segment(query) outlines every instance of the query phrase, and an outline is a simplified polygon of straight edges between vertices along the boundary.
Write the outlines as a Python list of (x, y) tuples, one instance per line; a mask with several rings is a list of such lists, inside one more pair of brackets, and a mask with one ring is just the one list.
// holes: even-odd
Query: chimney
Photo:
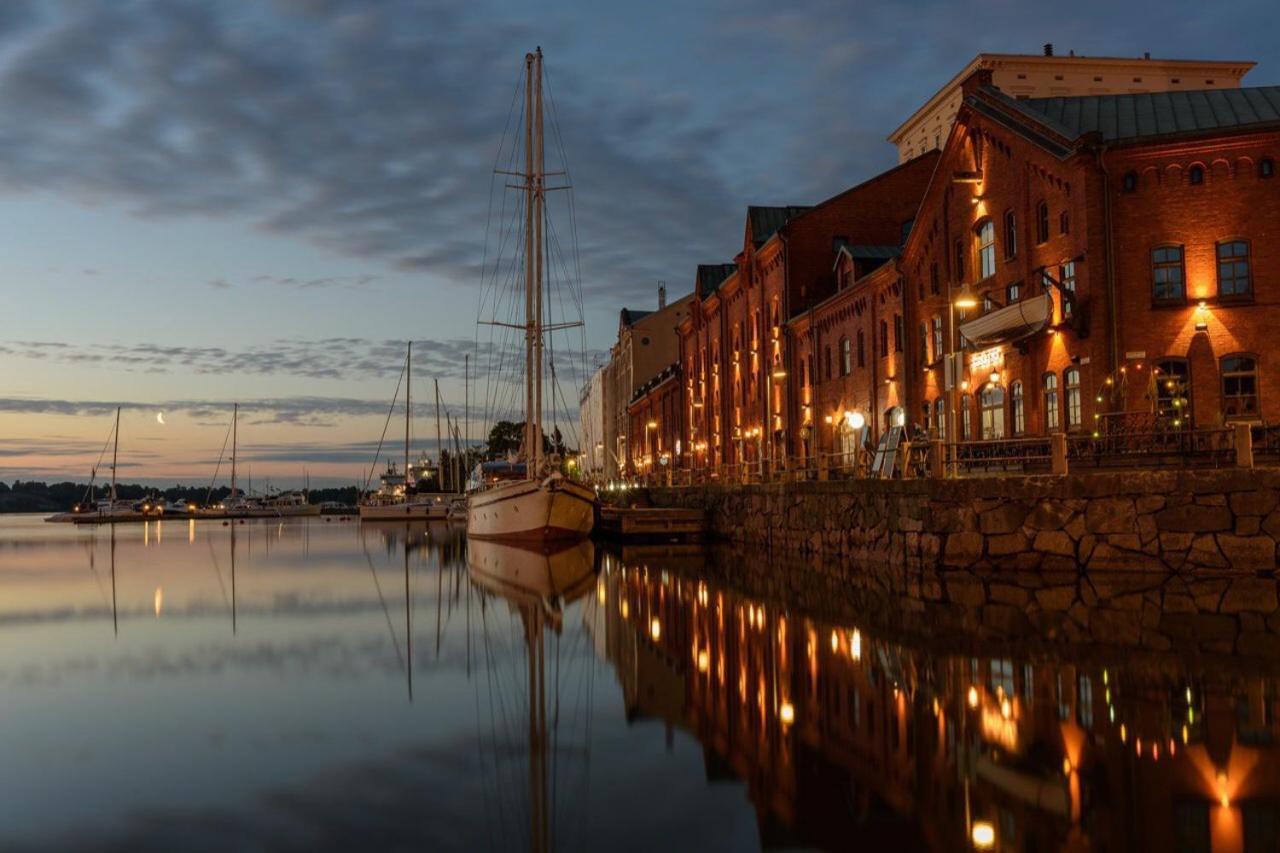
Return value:
[(666, 289), (665, 282), (659, 282), (658, 291), (658, 310), (661, 311), (666, 307)]
[(1052, 57), (1054, 55), (1052, 43), (1045, 43), (1043, 46), (1043, 50), (1044, 56), (1048, 57)]

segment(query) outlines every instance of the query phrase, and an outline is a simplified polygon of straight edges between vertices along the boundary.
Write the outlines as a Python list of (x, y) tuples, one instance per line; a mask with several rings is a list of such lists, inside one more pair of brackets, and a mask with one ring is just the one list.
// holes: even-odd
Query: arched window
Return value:
[(945, 441), (947, 427), (945, 413), (945, 402), (943, 398), (938, 398), (934, 404), (934, 420), (937, 430), (939, 440)]
[(980, 393), (982, 439), (988, 440), (1000, 439), (1004, 437), (1005, 430), (1004, 401), (1004, 390), (1000, 385), (988, 384)]
[(1226, 419), (1256, 418), (1259, 412), (1257, 363), (1256, 358), (1250, 354), (1236, 354), (1221, 358), (1220, 362), (1223, 414)]
[(1270, 178), (1274, 176), (1275, 172), (1275, 164), (1273, 159), (1269, 157), (1264, 157), (1259, 163), (1258, 173), (1261, 178)]
[(1050, 373), (1044, 375), (1042, 382), (1045, 416), (1045, 429), (1046, 433), (1059, 431), (1060, 426), (1059, 415), (1058, 382), (1056, 374)]
[(1204, 179), (1204, 170), (1202, 166), (1198, 165), (1193, 165), (1188, 172), (1188, 179), (1190, 184), (1195, 185), (1199, 185), (1203, 183)]
[(1239, 298), (1251, 296), (1250, 251), (1249, 242), (1241, 240), (1234, 240), (1217, 244), (1218, 278), (1218, 293), (1221, 298)]
[(964, 393), (960, 398), (961, 422), (961, 436), (962, 440), (968, 440), (972, 438), (971, 423), (971, 414), (970, 395)]
[(1037, 243), (1042, 244), (1046, 242), (1049, 238), (1049, 209), (1048, 205), (1045, 201), (1041, 201), (1037, 207)]
[(1136, 191), (1138, 184), (1138, 177), (1135, 171), (1130, 171), (1125, 173), (1122, 179), (1122, 190), (1127, 193)]
[(866, 348), (865, 345), (865, 333), (860, 329), (857, 333), (857, 366), (860, 368), (865, 367)]
[(1007, 210), (1004, 214), (1004, 256), (1006, 259), (1015, 257), (1017, 252), (1017, 239), (1016, 218), (1015, 213), (1011, 210)]
[(1183, 246), (1160, 246), (1153, 249), (1151, 253), (1152, 277), (1152, 297), (1154, 301), (1167, 303), (1185, 301), (1185, 275)]
[(846, 337), (840, 339), (840, 376), (848, 376), (851, 372), (851, 347), (850, 340)]
[(1022, 382), (1013, 382), (1010, 388), (1010, 393), (1012, 405), (1013, 434), (1017, 436), (1025, 434), (1025, 411), (1024, 390)]
[(987, 278), (995, 273), (995, 233), (994, 224), (988, 219), (977, 227), (976, 232), (979, 280)]
[(1184, 358), (1166, 358), (1153, 365), (1156, 372), (1156, 416), (1162, 423), (1176, 428), (1190, 425), (1191, 421), (1190, 395), (1191, 389), (1188, 360)]
[(1083, 424), (1082, 413), (1081, 385), (1080, 371), (1074, 367), (1066, 370), (1064, 376), (1066, 411), (1066, 424), (1068, 430), (1079, 430)]

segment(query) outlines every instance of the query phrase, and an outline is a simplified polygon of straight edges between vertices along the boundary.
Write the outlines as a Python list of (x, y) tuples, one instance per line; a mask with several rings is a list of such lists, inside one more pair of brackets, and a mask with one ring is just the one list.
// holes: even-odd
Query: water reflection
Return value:
[(1280, 808), (1280, 757), (1276, 751), (1280, 621), (1273, 578), (984, 576), (817, 563), (790, 565), (757, 553), (677, 547), (544, 552), (473, 542), (443, 521), (367, 525), (333, 522), (163, 522), (90, 531), (0, 518), (0, 811), (0, 847), (594, 849), (609, 846), (739, 849), (746, 847), (909, 849), (1276, 849)]

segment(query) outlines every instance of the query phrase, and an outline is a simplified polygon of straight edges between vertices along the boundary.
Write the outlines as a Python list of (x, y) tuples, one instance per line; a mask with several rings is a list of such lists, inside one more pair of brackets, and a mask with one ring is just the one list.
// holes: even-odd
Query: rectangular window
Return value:
[(920, 351), (921, 363), (925, 365), (930, 364), (930, 332), (927, 324), (921, 323), (919, 328), (921, 349)]
[(1063, 262), (1058, 269), (1059, 276), (1058, 280), (1064, 290), (1070, 295), (1068, 296), (1060, 294), (1062, 306), (1062, 318), (1067, 318), (1072, 315), (1076, 291), (1076, 275), (1075, 260)]
[(1012, 304), (1019, 301), (1021, 292), (1022, 282), (1018, 281), (1008, 286), (1006, 293), (1006, 304)]
[(986, 440), (1003, 439), (1005, 430), (1004, 403), (1004, 390), (998, 385), (992, 385), (988, 384), (980, 393), (982, 438)]
[(1005, 212), (1004, 217), (1004, 258), (1009, 259), (1015, 257), (1017, 252), (1016, 219), (1014, 212), (1010, 210)]
[(1082, 407), (1080, 377), (1080, 371), (1075, 368), (1069, 368), (1064, 375), (1064, 379), (1066, 402), (1066, 415), (1067, 429), (1072, 430), (1079, 429), (1082, 425)]
[(947, 429), (945, 411), (945, 402), (943, 398), (940, 398), (935, 401), (935, 422), (937, 429), (938, 439), (942, 441), (946, 441)]
[(879, 356), (883, 358), (888, 356), (888, 325), (886, 321), (881, 320), (879, 326)]
[(1249, 245), (1246, 241), (1231, 241), (1218, 244), (1217, 248), (1218, 270), (1218, 295), (1224, 298), (1239, 298), (1251, 295), (1251, 285)]
[(935, 360), (939, 359), (944, 355), (943, 342), (943, 331), (942, 318), (936, 315), (932, 320), (933, 351)]
[(955, 264), (954, 279), (957, 283), (963, 281), (965, 273), (965, 250), (963, 240), (956, 239), (954, 247), (954, 258)]
[[(841, 353), (840, 364), (840, 376), (848, 376), (851, 372), (851, 359), (850, 342), (848, 338), (842, 338), (840, 342)], [(861, 367), (861, 333), (859, 333), (859, 365)]]
[(1025, 406), (1023, 386), (1022, 382), (1014, 382), (1011, 387), (1012, 410), (1013, 420), (1013, 431), (1014, 435), (1023, 435), (1025, 432)]
[(903, 352), (903, 335), (904, 329), (902, 316), (898, 314), (894, 314), (894, 352)]
[(1045, 412), (1045, 428), (1047, 433), (1059, 431), (1059, 424), (1058, 381), (1056, 375), (1051, 373), (1044, 376), (1043, 381), (1043, 389)]
[(1155, 378), (1156, 390), (1157, 417), (1164, 423), (1177, 427), (1188, 425), (1191, 417), (1190, 403), (1189, 363), (1186, 359), (1176, 358), (1161, 360), (1156, 366), (1157, 373)]
[(1041, 201), (1037, 208), (1037, 223), (1036, 227), (1037, 235), (1037, 243), (1042, 244), (1048, 241), (1049, 237), (1049, 209), (1047, 203)]
[(969, 395), (965, 394), (960, 397), (960, 403), (962, 420), (961, 429), (961, 438), (968, 441), (971, 437), (971, 420)]
[(995, 233), (994, 224), (988, 220), (979, 227), (977, 233), (977, 243), (979, 267), (978, 274), (979, 281), (995, 274)]
[(1248, 418), (1256, 418), (1259, 412), (1258, 401), (1258, 381), (1256, 360), (1250, 355), (1233, 355), (1222, 358), (1220, 364), (1224, 416), (1229, 419)]
[(1162, 246), (1151, 250), (1152, 264), (1153, 299), (1158, 302), (1180, 302), (1185, 300), (1185, 275), (1182, 246)]

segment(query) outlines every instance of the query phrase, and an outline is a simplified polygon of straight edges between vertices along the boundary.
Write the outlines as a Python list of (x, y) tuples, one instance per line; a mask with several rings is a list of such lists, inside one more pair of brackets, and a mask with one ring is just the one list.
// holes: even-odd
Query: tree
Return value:
[(488, 439), (487, 455), (489, 459), (499, 459), (504, 457), (510, 452), (518, 451), (523, 440), (524, 422), (517, 423), (503, 420), (496, 422), (490, 432)]

